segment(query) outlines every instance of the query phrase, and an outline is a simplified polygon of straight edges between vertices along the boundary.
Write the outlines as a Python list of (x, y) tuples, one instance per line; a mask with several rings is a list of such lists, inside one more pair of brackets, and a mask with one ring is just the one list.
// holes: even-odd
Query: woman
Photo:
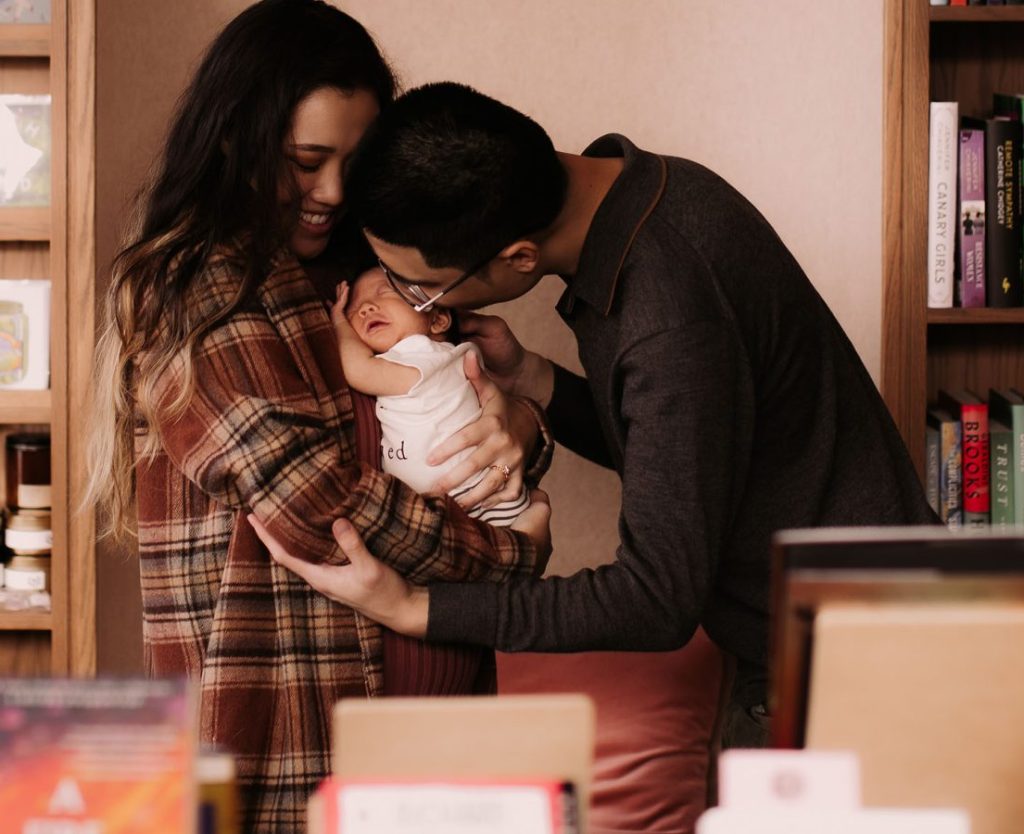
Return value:
[[(304, 828), (306, 798), (328, 771), (330, 709), (339, 696), (473, 692), (481, 660), (473, 649), (434, 650), (386, 633), (375, 623), (331, 602), (270, 561), (245, 518), (250, 513), (279, 540), (327, 564), (345, 561), (330, 533), (333, 519), (344, 515), (391, 565), (415, 583), (436, 579), (500, 579), (536, 570), (539, 556), (529, 537), (469, 520), (450, 500), (423, 498), (377, 470), (372, 403), (353, 394), (343, 379), (327, 308), (337, 282), (358, 259), (360, 237), (344, 222), (342, 172), (363, 132), (393, 95), (394, 79), (368, 34), (357, 22), (320, 0), (264, 0), (241, 13), (213, 42), (180, 104), (132, 243), (117, 258), (108, 302), (109, 324), (100, 344), (98, 398), (104, 413), (95, 445), (93, 495), (108, 498), (114, 528), (125, 529), (136, 501), (143, 592), (146, 665), (150, 675), (190, 675), (199, 679), (201, 739), (227, 747), (237, 756), (245, 830), (285, 832)], [(454, 446), (481, 443), (461, 468), (493, 466), (496, 478), (463, 501), (499, 500), (520, 486), (522, 446), (508, 440), (505, 411), (521, 426), (533, 419), (482, 383), (486, 417), (464, 431)]]

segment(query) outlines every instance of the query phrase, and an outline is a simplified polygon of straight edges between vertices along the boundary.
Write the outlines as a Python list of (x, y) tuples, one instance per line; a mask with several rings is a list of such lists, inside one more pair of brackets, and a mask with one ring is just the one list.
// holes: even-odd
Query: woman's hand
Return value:
[(426, 635), (429, 601), (427, 588), (412, 585), (393, 569), (376, 559), (368, 550), (355, 528), (345, 519), (336, 520), (331, 530), (342, 552), (350, 560), (348, 565), (316, 564), (297, 558), (286, 551), (254, 515), (248, 515), (249, 522), (276, 562), (296, 574), (312, 587), (329, 598), (358, 611), (373, 620), (397, 632), (421, 639)]
[[(429, 611), (429, 592), (427, 588), (411, 584), (394, 569), (375, 558), (367, 549), (360, 535), (346, 518), (336, 520), (331, 530), (342, 552), (350, 560), (348, 565), (315, 564), (292, 556), (254, 515), (249, 514), (248, 521), (275, 561), (301, 578), (316, 590), (329, 598), (349, 607), (396, 632), (420, 639), (426, 637)], [(551, 554), (550, 521), (550, 508), (547, 495), (538, 489), (531, 492), (531, 504), (510, 528), (529, 536), (537, 551), (537, 576), (542, 573)]]
[(535, 419), (526, 407), (506, 397), (488, 376), (482, 372), (476, 353), (468, 352), (464, 360), (464, 371), (476, 392), (482, 408), (481, 416), (434, 448), (427, 457), (427, 463), (436, 466), (465, 449), (473, 449), (472, 453), (442, 476), (434, 486), (433, 492), (442, 496), (477, 473), (487, 470), (478, 485), (456, 498), (461, 507), (468, 508), (479, 505), (489, 507), (501, 502), (515, 500), (520, 494), (523, 484), (524, 462), (533, 451), (539, 432)]
[(545, 408), (551, 400), (554, 383), (554, 371), (550, 361), (540, 355), (524, 349), (503, 319), (499, 317), (464, 311), (459, 311), (459, 333), (464, 340), (473, 342), (480, 350), (489, 375), (504, 393), (530, 398)]

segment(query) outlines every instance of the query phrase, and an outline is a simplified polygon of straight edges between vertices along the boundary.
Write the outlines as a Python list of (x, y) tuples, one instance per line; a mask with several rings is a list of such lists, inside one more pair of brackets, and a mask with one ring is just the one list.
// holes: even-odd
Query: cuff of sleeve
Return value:
[(554, 380), (552, 396), (546, 410), (546, 416), (553, 435), (558, 435), (562, 427), (571, 422), (571, 404), (564, 402), (567, 398), (564, 392), (573, 390), (572, 384), (576, 376), (560, 365), (553, 362)]
[(433, 642), (460, 643), (494, 647), (496, 641), (497, 621), (498, 589), (496, 585), (488, 583), (432, 583), (429, 587), (429, 608), (426, 640)]
[(515, 400), (525, 406), (532, 414), (537, 424), (540, 437), (524, 475), (524, 479), (529, 487), (535, 487), (550, 467), (554, 452), (555, 444), (546, 413), (536, 402), (529, 398), (516, 396)]

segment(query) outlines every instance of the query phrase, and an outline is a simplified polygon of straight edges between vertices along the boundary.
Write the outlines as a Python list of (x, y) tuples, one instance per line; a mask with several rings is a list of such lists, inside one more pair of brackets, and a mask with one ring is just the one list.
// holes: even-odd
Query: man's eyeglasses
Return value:
[(435, 294), (431, 296), (417, 283), (395, 272), (378, 257), (378, 264), (392, 287), (417, 313), (429, 311), (435, 303), (447, 293), (464, 283), (500, 254), (501, 249), (473, 266)]

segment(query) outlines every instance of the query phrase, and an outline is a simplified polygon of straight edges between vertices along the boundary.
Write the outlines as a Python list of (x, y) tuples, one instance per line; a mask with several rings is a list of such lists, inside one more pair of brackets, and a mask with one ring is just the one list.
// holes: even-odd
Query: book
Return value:
[(195, 791), (192, 773), (196, 732), (193, 688), (184, 680), (116, 680), (0, 679), (0, 806), (4, 809), (3, 830), (13, 832), (150, 832), (154, 834), (178, 834), (195, 831), (196, 817)]
[(971, 391), (965, 389), (954, 391), (939, 390), (939, 404), (947, 409), (961, 423), (961, 478), (963, 521), (965, 527), (985, 526), (990, 523), (990, 494), (989, 487), (990, 469), (989, 456), (988, 404)]
[(956, 197), (956, 172), (958, 133), (958, 102), (931, 102), (929, 136), (928, 269), (928, 308), (949, 308), (953, 306), (954, 288), (954, 258), (955, 236), (952, 220)]
[(451, 779), (445, 778), (377, 780), (340, 778), (326, 779), (318, 789), (311, 805), (309, 834), (469, 834), (579, 834), (576, 794), (571, 783), (545, 779)]
[(934, 512), (939, 516), (940, 510), (939, 485), (940, 475), (940, 436), (939, 429), (929, 424), (926, 428), (926, 446), (925, 483), (927, 500)]
[(989, 429), (990, 459), (990, 491), (991, 523), (992, 527), (1005, 531), (1014, 525), (1013, 466), (1013, 448), (1014, 444), (1012, 427), (996, 418), (990, 412)]
[(1024, 94), (993, 93), (993, 115), (998, 118), (1003, 118), (1020, 121), (1024, 112)]
[(46, 206), (50, 204), (51, 188), (50, 156), (51, 152), (51, 99), (49, 95), (32, 95), (0, 94), (0, 148), (4, 149), (0, 157), (0, 206)]
[(939, 435), (939, 518), (952, 530), (963, 526), (963, 514), (961, 498), (961, 430), (960, 421), (944, 408), (938, 406), (929, 409), (927, 414), (928, 424), (937, 430)]
[(1024, 525), (1024, 395), (1014, 389), (991, 389), (989, 395), (990, 415), (1009, 427), (1013, 435), (1011, 458), (1013, 509), (1013, 518), (1016, 525)]
[(986, 120), (985, 132), (986, 188), (986, 293), (988, 307), (1017, 307), (1024, 303), (1021, 269), (1022, 236), (1021, 229), (1020, 180), (1022, 122), (995, 118)]
[(960, 303), (962, 307), (984, 307), (986, 298), (985, 269), (985, 143), (984, 126), (972, 120), (964, 119), (959, 134), (958, 185), (958, 223), (959, 277), (958, 282)]

